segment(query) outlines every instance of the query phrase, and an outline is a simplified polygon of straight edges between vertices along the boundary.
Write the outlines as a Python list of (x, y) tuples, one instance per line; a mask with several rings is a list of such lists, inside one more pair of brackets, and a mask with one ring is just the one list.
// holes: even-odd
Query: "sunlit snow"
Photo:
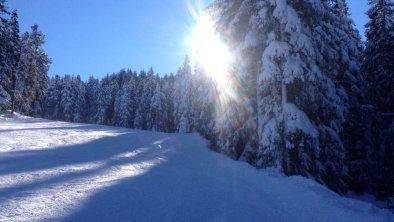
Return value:
[(29, 118), (17, 115), (14, 119), (0, 115), (0, 221), (240, 221), (394, 221), (393, 214), (367, 203), (341, 197), (313, 181), (300, 177), (286, 177), (273, 170), (257, 170), (245, 163), (233, 161), (222, 155), (210, 151), (207, 147), (207, 142), (195, 134), (166, 134), (94, 125), (68, 123)]

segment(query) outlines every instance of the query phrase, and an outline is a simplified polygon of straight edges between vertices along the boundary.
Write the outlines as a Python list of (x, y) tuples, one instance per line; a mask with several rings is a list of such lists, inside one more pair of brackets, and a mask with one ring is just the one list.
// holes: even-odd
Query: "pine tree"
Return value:
[(61, 120), (67, 121), (70, 122), (73, 120), (74, 116), (74, 104), (75, 98), (73, 93), (72, 78), (70, 75), (67, 75), (63, 78), (62, 83), (61, 98), (60, 102), (62, 111), (62, 115)]
[(32, 26), (32, 33), (26, 33), (20, 37), (19, 32), (18, 14), (16, 10), (13, 11), (9, 20), (3, 16), (9, 14), (2, 0), (0, 3), (0, 72), (1, 98), (3, 106), (11, 109), (12, 113), (16, 110), (27, 114), (31, 114), (35, 115), (42, 114), (42, 105), (48, 84), (47, 72), (49, 68), (50, 60), (47, 56), (42, 48), (44, 41), (44, 35), (38, 29), (37, 25)]
[(5, 75), (7, 74), (6, 70), (8, 69), (7, 59), (8, 37), (8, 32), (7, 30), (8, 22), (5, 16), (9, 14), (9, 13), (5, 4), (5, 0), (0, 0), (0, 109), (4, 108), (8, 108), (9, 103), (11, 99), (10, 96), (9, 91), (7, 87), (8, 86), (10, 85), (10, 81), (9, 76)]
[(321, 1), (295, 1), (289, 0), (267, 1), (215, 1), (213, 5), (214, 13), (220, 17), (217, 26), (232, 44), (231, 48), (236, 53), (236, 57), (232, 77), (240, 86), (234, 90), (241, 96), (240, 102), (232, 101), (226, 111), (224, 126), (220, 123), (219, 145), (231, 156), (236, 158), (242, 156), (247, 161), (259, 167), (268, 167), (273, 166), (281, 168), (288, 175), (299, 174), (313, 177), (335, 190), (341, 192), (346, 188), (343, 179), (345, 172), (344, 161), (345, 151), (341, 136), (345, 114), (345, 102), (346, 92), (330, 73), (330, 63), (317, 59), (331, 56), (318, 48), (321, 45), (327, 46), (328, 42), (323, 39), (316, 38), (314, 31), (318, 29), (327, 36), (331, 35), (331, 30), (319, 28), (327, 12)]
[(115, 106), (114, 111), (114, 117), (115, 125), (125, 127), (131, 127), (132, 120), (132, 116), (131, 115), (133, 111), (133, 99), (132, 101), (133, 90), (135, 86), (135, 82), (134, 77), (131, 72), (129, 72), (121, 71), (121, 76), (123, 72), (124, 77), (123, 78), (121, 87), (116, 96), (114, 106)]
[(164, 95), (162, 107), (163, 105), (163, 112), (162, 114), (164, 123), (164, 127), (163, 131), (166, 132), (173, 132), (175, 131), (174, 108), (174, 84), (175, 78), (173, 74), (168, 75), (170, 76), (165, 75), (163, 79), (164, 83), (163, 84), (163, 97)]
[(203, 68), (197, 64), (195, 68), (194, 76), (193, 81), (194, 85), (193, 92), (194, 98), (193, 113), (195, 125), (196, 130), (204, 137), (211, 140), (214, 140), (216, 135), (215, 132), (215, 125), (216, 111), (215, 107), (217, 99), (217, 95), (215, 85), (212, 79), (207, 76)]
[(98, 108), (96, 116), (97, 122), (97, 124), (102, 124), (109, 125), (113, 124), (113, 117), (114, 107), (115, 97), (119, 87), (118, 84), (115, 73), (111, 75), (108, 75), (102, 79), (100, 83), (100, 87), (98, 95)]
[(60, 111), (60, 107), (61, 89), (61, 80), (59, 75), (56, 75), (56, 76), (50, 79), (49, 86), (47, 93), (45, 97), (44, 108), (44, 116), (50, 119), (60, 119), (59, 115)]
[(150, 112), (151, 110), (150, 106), (154, 91), (155, 87), (155, 74), (152, 68), (150, 68), (150, 69), (145, 76), (145, 72), (141, 72), (140, 76), (139, 87), (139, 94), (140, 96), (138, 101), (138, 105), (135, 116), (134, 122), (134, 126), (139, 129), (148, 130), (152, 130), (153, 124), (152, 119), (151, 119), (153, 114)]
[(235, 63), (228, 74), (228, 78), (237, 84), (231, 84), (231, 90), (236, 96), (223, 95), (220, 88), (218, 91), (217, 112), (219, 117), (216, 124), (216, 129), (218, 133), (217, 145), (218, 149), (235, 159), (241, 159), (255, 165), (256, 161), (256, 154), (258, 146), (257, 121), (257, 62), (259, 56), (252, 54), (256, 50), (252, 48), (253, 41), (244, 41), (243, 39), (250, 39), (252, 32), (249, 33), (250, 27), (249, 21), (252, 15), (257, 9), (255, 8), (257, 4), (264, 4), (263, 1), (259, 3), (251, 1), (215, 1), (211, 10), (212, 17), (217, 18), (217, 27), (230, 49), (233, 53)]
[(371, 99), (373, 104), (380, 113), (390, 113), (394, 112), (394, 88), (392, 83), (394, 79), (394, 65), (393, 61), (394, 55), (393, 56), (394, 44), (394, 36), (393, 32), (394, 28), (394, 3), (390, 0), (370, 0), (369, 3), (371, 7), (367, 13), (370, 19), (370, 20), (366, 26), (366, 34), (367, 40), (363, 66), (366, 73), (369, 85), (368, 87)]
[(99, 80), (92, 76), (90, 76), (86, 84), (86, 95), (84, 107), (85, 112), (85, 121), (88, 123), (96, 123), (97, 121), (96, 116), (98, 108), (98, 104), (99, 84)]
[(144, 91), (144, 86), (146, 78), (146, 73), (143, 69), (139, 74), (137, 78), (137, 85), (135, 95), (136, 98), (135, 113), (133, 121), (133, 127), (137, 129), (143, 129), (143, 114), (145, 114), (141, 111), (143, 110), (142, 103), (142, 98)]
[(9, 62), (8, 67), (9, 65), (8, 74), (9, 78), (11, 81), (10, 87), (9, 91), (11, 96), (11, 115), (14, 111), (15, 107), (16, 89), (16, 85), (18, 77), (18, 70), (19, 62), (21, 55), (20, 47), (21, 42), (20, 41), (19, 30), (18, 15), (16, 10), (15, 9), (12, 13), (8, 29), (8, 45), (9, 43), (8, 49), (7, 58)]
[(175, 125), (176, 131), (183, 133), (191, 132), (193, 129), (191, 105), (192, 103), (192, 96), (191, 85), (192, 75), (189, 58), (186, 57), (183, 64), (182, 68), (178, 70), (176, 77), (175, 75), (174, 92), (174, 111)]
[(17, 86), (18, 98), (16, 98), (17, 106), (18, 110), (26, 114), (39, 114), (46, 90), (48, 86), (48, 72), (51, 61), (41, 46), (45, 43), (45, 37), (41, 31), (39, 31), (37, 25), (33, 25), (31, 28), (31, 33), (24, 33), (22, 36), (22, 42), (20, 59), (18, 67), (18, 77)]
[[(330, 43), (325, 45), (331, 49), (329, 61), (332, 63), (330, 71), (331, 75), (339, 89), (346, 93), (339, 92), (345, 99), (345, 121), (343, 125), (343, 132), (342, 136), (346, 150), (346, 163), (348, 170), (347, 182), (353, 191), (360, 192), (368, 188), (368, 177), (367, 173), (368, 163), (368, 153), (370, 152), (373, 142), (368, 132), (370, 129), (370, 119), (365, 117), (373, 115), (372, 111), (364, 104), (368, 103), (366, 96), (366, 82), (365, 75), (360, 71), (363, 46), (361, 38), (353, 22), (349, 17), (348, 7), (345, 0), (332, 0), (326, 2), (325, 6), (330, 16), (325, 18), (321, 27), (330, 27), (331, 36), (325, 40)], [(319, 58), (319, 60), (324, 60), (324, 58)]]
[(393, 119), (394, 107), (394, 52), (394, 3), (390, 0), (369, 0), (370, 8), (367, 13), (370, 19), (366, 26), (366, 34), (367, 40), (364, 55), (363, 69), (367, 77), (369, 98), (374, 110), (378, 113), (375, 119), (377, 125), (373, 136), (379, 138), (379, 140), (374, 151), (374, 158), (372, 167), (377, 170), (372, 173), (373, 177), (373, 188), (378, 198), (387, 200), (394, 195), (394, 139), (394, 123)]
[(155, 131), (161, 131), (165, 130), (164, 122), (165, 122), (163, 114), (164, 108), (163, 110), (163, 105), (164, 95), (161, 88), (160, 84), (161, 83), (157, 81), (154, 93), (152, 98), (151, 99), (150, 109), (152, 126), (152, 130)]
[(84, 83), (81, 80), (80, 76), (78, 75), (77, 77), (72, 79), (72, 92), (74, 100), (73, 113), (73, 122), (81, 122), (85, 119), (84, 114), (84, 110), (85, 98), (86, 91)]

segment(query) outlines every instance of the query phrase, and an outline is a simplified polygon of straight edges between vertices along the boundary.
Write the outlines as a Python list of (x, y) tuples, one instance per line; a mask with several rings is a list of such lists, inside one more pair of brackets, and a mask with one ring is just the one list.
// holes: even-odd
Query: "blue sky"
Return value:
[[(130, 68), (134, 70), (148, 69), (152, 66), (155, 71), (161, 74), (175, 72), (182, 63), (184, 57), (188, 52), (188, 46), (185, 40), (193, 24), (193, 20), (190, 14), (185, 0), (124, 0), (118, 1), (100, 0), (9, 0), (7, 4), (10, 10), (14, 8), (18, 9), (22, 32), (29, 30), (31, 25), (37, 23), (46, 36), (46, 43), (44, 47), (53, 61), (49, 71), (49, 75), (60, 74), (79, 74), (85, 79), (90, 75), (99, 76), (118, 71), (123, 68)], [(348, 0), (352, 16), (361, 32), (364, 32), (364, 25), (367, 20), (365, 13), (367, 9), (367, 0)], [(211, 0), (205, 0), (206, 4)]]

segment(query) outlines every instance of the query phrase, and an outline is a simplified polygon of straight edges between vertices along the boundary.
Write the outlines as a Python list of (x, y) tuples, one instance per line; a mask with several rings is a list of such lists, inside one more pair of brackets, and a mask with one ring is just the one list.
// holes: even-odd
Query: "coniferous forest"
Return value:
[(99, 79), (93, 76), (84, 81), (79, 75), (59, 75), (47, 77), (51, 60), (42, 47), (46, 38), (37, 25), (33, 25), (30, 32), (19, 34), (18, 11), (8, 11), (5, 0), (0, 0), (0, 109), (13, 111), (32, 116), (71, 122), (98, 124), (172, 133), (198, 133), (209, 141), (211, 149), (225, 154), (235, 160), (244, 161), (258, 168), (277, 168), (287, 175), (301, 175), (312, 179), (343, 195), (350, 191), (357, 193), (371, 193), (391, 206), (390, 198), (394, 196), (394, 2), (390, 0), (369, 0), (368, 22), (366, 26), (366, 40), (363, 41), (350, 16), (346, 0), (276, 0), (215, 0), (204, 12), (214, 18), (216, 30), (229, 47), (235, 58), (232, 64), (226, 85), (220, 85), (198, 64), (192, 65), (187, 56), (175, 74), (160, 75), (152, 68), (147, 71), (121, 70)]

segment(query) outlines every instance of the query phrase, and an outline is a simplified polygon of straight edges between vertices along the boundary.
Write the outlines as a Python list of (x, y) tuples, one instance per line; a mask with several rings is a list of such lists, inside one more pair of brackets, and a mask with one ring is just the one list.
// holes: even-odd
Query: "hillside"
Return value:
[(300, 177), (287, 177), (274, 170), (258, 170), (245, 163), (233, 161), (226, 156), (210, 151), (207, 147), (207, 142), (195, 134), (171, 134), (151, 132), (95, 125), (66, 123), (30, 118), (18, 115), (12, 119), (3, 114), (0, 118), (0, 221), (394, 221), (394, 215), (388, 211), (380, 209), (368, 203), (342, 197), (311, 180)]

